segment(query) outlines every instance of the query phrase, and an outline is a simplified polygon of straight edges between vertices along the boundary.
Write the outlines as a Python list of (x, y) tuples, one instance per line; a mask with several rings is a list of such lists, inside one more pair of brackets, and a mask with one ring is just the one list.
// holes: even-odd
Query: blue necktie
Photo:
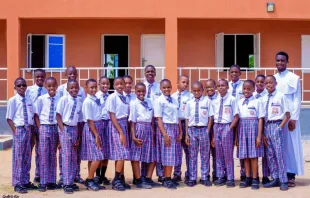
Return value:
[(148, 109), (148, 105), (146, 101), (141, 101), (141, 105), (146, 109)]
[(266, 103), (266, 108), (265, 121), (266, 123), (268, 120), (268, 111), (270, 99), (272, 95), (273, 94), (269, 94), (268, 96), (267, 105)]
[(100, 103), (100, 99), (96, 98), (95, 101), (98, 106), (102, 105)]
[(178, 106), (180, 109), (181, 101), (181, 93), (179, 93), (178, 96)]
[(255, 97), (257, 100), (260, 96), (261, 98), (261, 95), (257, 93)]
[(236, 96), (236, 92), (237, 84), (236, 83), (232, 83), (233, 91), (232, 92), (232, 96), (236, 97), (234, 96)]
[(222, 120), (223, 110), (223, 98), (221, 98), (220, 106), (219, 111), (219, 115), (218, 120), (219, 124)]
[(119, 97), (124, 104), (127, 104), (126, 99), (127, 98), (122, 95), (119, 96)]
[(24, 121), (24, 125), (27, 127), (29, 125), (28, 120), (28, 116), (27, 109), (26, 100), (24, 97), (22, 100), (23, 105), (23, 109)]
[(54, 105), (55, 107), (54, 102), (54, 98), (52, 97), (50, 97), (50, 103), (51, 101), (50, 107), (49, 118), (49, 122), (53, 122), (54, 118), (54, 109), (55, 109)]
[(149, 84), (148, 87), (147, 98), (150, 98), (151, 96), (151, 89), (153, 85), (154, 84)]
[(199, 99), (195, 99), (195, 123), (198, 124), (199, 122)]
[(168, 95), (167, 100), (169, 103), (172, 103), (172, 99), (170, 95), (169, 97)]
[(74, 102), (74, 104), (70, 115), (70, 119), (73, 119), (74, 117), (75, 112), (77, 104), (77, 102), (76, 98), (73, 98)]
[(242, 106), (246, 104), (247, 106), (249, 102), (249, 101), (248, 97), (247, 99), (246, 97), (245, 100), (243, 102)]
[(42, 87), (39, 87), (37, 97), (41, 96)]

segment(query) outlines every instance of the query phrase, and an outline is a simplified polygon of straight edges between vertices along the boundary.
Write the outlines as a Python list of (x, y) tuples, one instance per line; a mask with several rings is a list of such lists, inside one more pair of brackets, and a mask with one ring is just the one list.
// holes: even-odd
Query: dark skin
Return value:
[(155, 81), (156, 74), (156, 70), (152, 67), (147, 67), (145, 70), (145, 77), (148, 83), (154, 83)]
[[(276, 58), (276, 66), (279, 73), (284, 72), (286, 70), (287, 66), (287, 65), (289, 62), (286, 57), (287, 56), (281, 55), (277, 55)], [(296, 120), (289, 120), (288, 124), (288, 128), (291, 132), (295, 130), (296, 126)]]
[[(27, 88), (27, 85), (25, 80), (18, 80), (15, 82), (15, 86), (14, 88), (19, 95), (23, 97), (25, 97), (25, 93)], [(16, 132), (16, 128), (14, 123), (11, 119), (7, 119), (7, 122), (11, 129), (13, 133), (13, 135), (17, 135), (14, 133)]]
[(124, 78), (125, 86), (124, 92), (127, 94), (130, 94), (131, 92), (132, 86), (132, 82), (131, 78)]
[(241, 71), (240, 72), (239, 68), (235, 67), (231, 67), (229, 71), (230, 76), (232, 81), (233, 82), (235, 83), (236, 82), (240, 79)]
[(38, 87), (43, 87), (46, 76), (46, 75), (45, 73), (40, 71), (36, 71), (34, 74), (34, 78), (36, 85), (40, 86)]
[(265, 88), (265, 79), (262, 77), (257, 77), (255, 80), (256, 89), (257, 93), (259, 93), (263, 92), (263, 91)]
[(71, 80), (76, 80), (77, 76), (78, 76), (77, 71), (78, 70), (74, 67), (68, 67), (65, 72), (65, 77), (67, 77), (68, 81)]

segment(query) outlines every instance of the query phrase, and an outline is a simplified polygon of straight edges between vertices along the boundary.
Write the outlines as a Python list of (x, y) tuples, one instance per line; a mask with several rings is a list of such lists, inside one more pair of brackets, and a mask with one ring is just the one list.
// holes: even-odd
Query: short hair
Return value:
[(87, 85), (91, 82), (97, 83), (97, 81), (95, 79), (91, 78), (92, 79), (88, 79), (86, 82), (86, 86), (89, 86)]
[(229, 86), (229, 84), (227, 80), (225, 79), (219, 79), (218, 82), (223, 81), (225, 82), (226, 86)]
[(65, 71), (66, 74), (67, 70), (72, 69), (74, 69), (76, 72), (77, 70), (75, 66), (68, 66)]
[(56, 82), (57, 85), (57, 81), (56, 78), (52, 77), (49, 77), (45, 79), (45, 83), (47, 83), (47, 81), (52, 81)]
[(130, 75), (126, 75), (122, 77), (124, 78), (122, 79), (128, 78), (132, 80), (130, 81), (133, 81), (132, 77)]
[(101, 76), (99, 80), (99, 83), (102, 79), (106, 79), (108, 80), (110, 79), (105, 76)]
[(285, 56), (287, 61), (289, 61), (289, 56), (286, 52), (282, 51), (279, 51), (276, 55), (276, 56), (281, 55)]
[(146, 88), (146, 85), (144, 83), (140, 82), (139, 82), (135, 85), (135, 89), (137, 89), (137, 87), (142, 86)]
[(248, 83), (252, 85), (254, 89), (255, 87), (255, 82), (252, 80), (245, 80), (243, 85), (246, 83)]
[(20, 78), (16, 78), (14, 82), (14, 85), (18, 84), (17, 83), (17, 81), (23, 81), (26, 85), (26, 80), (24, 78), (18, 77)]
[(184, 77), (188, 79), (190, 78), (186, 75), (182, 75), (184, 74), (180, 75), (178, 78), (178, 82), (182, 77)]
[(260, 77), (264, 79), (265, 81), (266, 76), (262, 74), (260, 74), (256, 76), (255, 80)]
[(74, 80), (70, 79), (72, 80), (70, 80), (67, 82), (67, 86), (72, 83), (77, 83), (78, 85), (79, 87), (79, 85), (78, 81)]
[(34, 74), (38, 72), (42, 72), (45, 76), (46, 74), (45, 70), (41, 69), (36, 69), (35, 71), (34, 69)]
[(114, 78), (114, 81), (113, 83), (114, 85), (117, 80), (121, 80), (124, 81), (123, 77), (117, 76), (119, 77)]
[(211, 79), (209, 79), (205, 81), (207, 82), (205, 83), (210, 82), (212, 82), (216, 87), (216, 84), (215, 80)]
[(145, 68), (145, 72), (147, 68), (150, 67), (152, 67), (156, 72), (156, 70), (155, 66), (151, 65), (147, 65)]
[(240, 66), (235, 64), (231, 65), (229, 70), (233, 69), (231, 68), (236, 68), (240, 71), (241, 71)]
[(161, 79), (160, 86), (164, 83), (166, 82), (170, 83), (171, 86), (171, 81), (168, 79), (163, 79), (162, 81)]
[(270, 78), (269, 77), (274, 79), (275, 82), (277, 82), (275, 77), (272, 75), (267, 75), (266, 78)]
[(197, 81), (193, 83), (192, 87), (196, 85), (197, 85), (201, 88), (199, 89), (203, 89), (203, 86), (201, 82), (199, 81)]

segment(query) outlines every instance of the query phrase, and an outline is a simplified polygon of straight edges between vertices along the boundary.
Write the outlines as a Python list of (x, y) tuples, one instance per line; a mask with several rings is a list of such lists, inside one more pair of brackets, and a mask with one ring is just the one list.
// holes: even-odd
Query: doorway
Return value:
[(30, 55), (31, 56), (30, 58), (31, 62), (29, 65), (29, 67), (34, 68), (45, 68), (45, 35), (32, 35), (31, 37), (27, 37), (32, 40), (27, 42), (31, 42), (31, 49), (29, 47), (29, 50), (31, 50)]

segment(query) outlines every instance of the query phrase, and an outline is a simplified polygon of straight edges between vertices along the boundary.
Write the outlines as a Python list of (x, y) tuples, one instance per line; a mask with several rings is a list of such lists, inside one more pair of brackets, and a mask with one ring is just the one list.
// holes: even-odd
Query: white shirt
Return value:
[(99, 99), (95, 96), (89, 95), (89, 93), (83, 103), (82, 107), (83, 121), (86, 122), (89, 120), (96, 121), (97, 121), (101, 120), (102, 114), (102, 112), (103, 104), (99, 103), (99, 106), (96, 102), (97, 99)]
[(172, 103), (169, 103), (167, 99), (169, 97), (163, 95), (159, 96), (157, 100), (155, 100), (154, 105), (154, 117), (161, 117), (163, 122), (163, 123), (170, 124), (178, 124), (178, 103), (175, 99), (171, 97), (172, 101)]
[[(223, 104), (222, 115), (222, 119), (220, 123), (225, 124), (233, 122), (234, 116), (238, 114), (238, 110), (237, 105), (235, 98), (228, 93), (223, 97)], [(214, 104), (215, 108), (214, 109), (214, 121), (215, 123), (219, 123), (218, 121), (220, 106), (222, 97), (220, 95), (215, 99)]]
[[(9, 99), (7, 104), (7, 108), (6, 119), (11, 119), (16, 127), (19, 126), (23, 126), (25, 125), (24, 120), (24, 114), (23, 103), (22, 101), (23, 97), (18, 94), (16, 94), (16, 95)], [(28, 125), (32, 125), (34, 124), (33, 119), (34, 114), (33, 113), (33, 105), (32, 101), (28, 98), (25, 97), (27, 109), (28, 121)]]
[(208, 96), (204, 96), (207, 97), (211, 100), (212, 108), (213, 106), (213, 111), (214, 111), (216, 107), (215, 104), (215, 100), (217, 99), (218, 95), (219, 94), (214, 93), (214, 95), (210, 97)]
[(264, 117), (264, 113), (263, 106), (261, 100), (257, 99), (253, 96), (251, 96), (251, 97), (247, 99), (249, 100), (248, 104), (243, 104), (246, 99), (247, 98), (244, 98), (238, 101), (238, 107), (239, 117), (242, 118), (262, 118)]
[[(100, 103), (104, 106), (102, 108), (101, 119), (105, 120), (109, 120), (110, 119), (109, 114), (106, 108), (106, 102), (107, 98), (105, 101), (103, 97), (104, 93), (100, 90), (96, 93), (96, 97), (100, 99)], [(109, 96), (110, 94), (107, 92), (106, 94)]]
[(129, 103), (137, 98), (136, 94), (131, 92), (132, 93), (128, 94), (124, 92), (123, 91), (123, 94), (126, 98), (126, 102), (129, 104), (131, 104)]
[[(25, 96), (29, 98), (32, 102), (33, 103), (35, 103), (38, 97), (39, 89), (40, 87), (36, 84), (33, 85), (28, 87), (25, 93)], [(40, 96), (44, 95), (44, 94), (48, 93), (47, 89), (43, 86), (41, 91), (41, 95)]]
[(264, 96), (269, 93), (268, 92), (265, 88), (261, 93), (258, 93), (256, 90), (253, 94), (253, 95), (256, 99), (256, 95), (258, 94), (261, 96), (257, 98), (262, 101), (263, 96)]
[[(243, 81), (239, 80), (234, 84), (237, 84), (236, 91), (236, 97), (235, 95), (236, 101), (238, 101), (243, 98), (244, 98), (243, 91)], [(233, 85), (232, 87), (233, 82), (231, 81), (230, 80), (229, 85), (228, 94), (229, 92), (232, 96), (233, 90)]]
[(115, 114), (116, 119), (119, 119), (128, 117), (129, 111), (129, 105), (126, 101), (126, 105), (119, 97), (123, 95), (117, 92), (113, 92), (108, 98), (105, 105), (108, 112), (111, 112)]
[(76, 98), (77, 103), (73, 118), (74, 119), (70, 119), (71, 114), (73, 106), (74, 106), (74, 100), (72, 96), (71, 95), (67, 95), (60, 98), (57, 106), (56, 111), (58, 113), (62, 116), (62, 120), (64, 124), (71, 126), (77, 126), (77, 123), (82, 120), (82, 101), (78, 98)]
[[(160, 89), (160, 84), (156, 82), (152, 83), (150, 98), (149, 99), (154, 103), (155, 100), (161, 95), (162, 95), (162, 93)], [(146, 93), (145, 98), (147, 98), (148, 88), (149, 90), (149, 86), (150, 82), (149, 84), (146, 80), (144, 83), (146, 86)]]
[(277, 84), (276, 89), (280, 92), (286, 96), (289, 103), (289, 107), (291, 112), (291, 120), (299, 120), (300, 111), (301, 105), (301, 94), (300, 81), (300, 77), (293, 73), (287, 70), (283, 71), (274, 75), (277, 81)]
[[(276, 90), (275, 90), (270, 98), (268, 106), (268, 119), (269, 121), (274, 120), (283, 120), (285, 116), (286, 112), (290, 112), (288, 102), (286, 97), (280, 92)], [(266, 107), (269, 95), (269, 93), (263, 97), (263, 101), (264, 117), (266, 114)]]
[(54, 125), (57, 124), (56, 117), (56, 109), (59, 99), (60, 98), (56, 95), (52, 98), (54, 98), (54, 112), (53, 121), (51, 122), (49, 121), (49, 117), (51, 109), (50, 110), (51, 104), (51, 98), (49, 94), (48, 93), (38, 97), (38, 98), (34, 106), (34, 113), (38, 115), (40, 120), (40, 124)]
[(152, 102), (148, 99), (146, 97), (144, 101), (147, 102), (148, 108), (144, 107), (141, 103), (143, 102), (137, 98), (134, 100), (130, 103), (130, 108), (129, 121), (135, 122), (148, 122), (148, 123), (152, 122), (152, 119), (154, 114), (154, 110), (152, 106)]
[[(180, 104), (178, 104), (179, 112), (178, 111), (179, 115), (179, 118), (183, 120), (186, 118), (185, 115), (185, 111), (187, 102), (193, 98), (194, 98), (193, 94), (186, 90), (184, 90), (181, 94)], [(179, 94), (180, 92), (178, 91), (174, 93), (170, 96), (172, 97), (178, 102), (179, 102), (178, 100)]]
[[(60, 85), (57, 90), (57, 95), (59, 95), (59, 97), (66, 96), (66, 95), (70, 95), (68, 91), (67, 90), (67, 83)], [(77, 97), (81, 99), (80, 100), (83, 102), (84, 101), (86, 97), (84, 89), (81, 87), (79, 87), (79, 91)]]
[(213, 108), (211, 102), (211, 100), (206, 97), (201, 96), (199, 100), (199, 105), (198, 114), (199, 122), (197, 123), (195, 122), (196, 104), (196, 98), (194, 98), (187, 102), (185, 114), (186, 119), (188, 119), (188, 125), (189, 127), (194, 126), (207, 126), (208, 124), (208, 118), (214, 115)]

